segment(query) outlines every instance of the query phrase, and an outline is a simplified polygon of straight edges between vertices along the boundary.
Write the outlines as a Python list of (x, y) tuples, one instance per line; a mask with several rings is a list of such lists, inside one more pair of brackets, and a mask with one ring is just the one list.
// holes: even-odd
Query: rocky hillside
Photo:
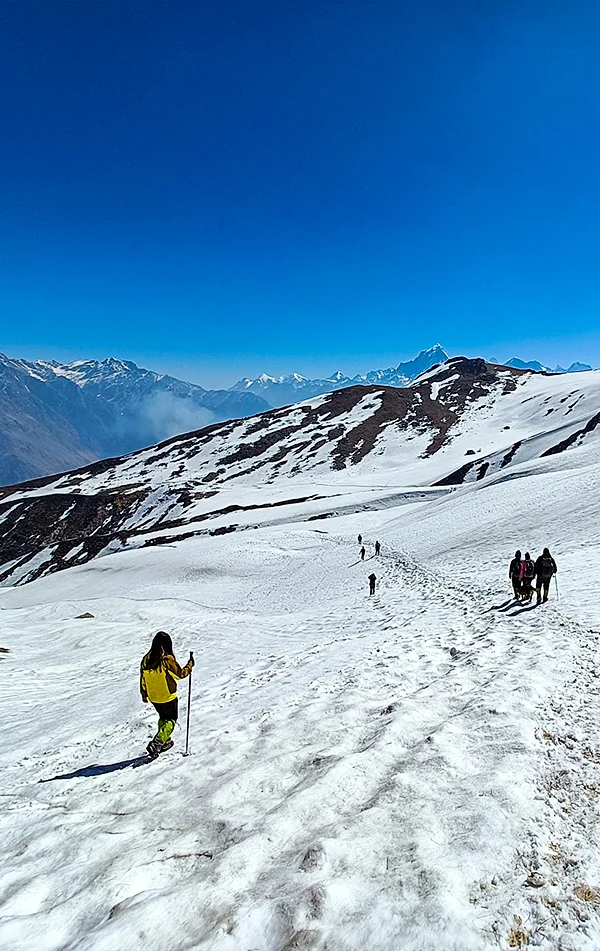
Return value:
[(564, 453), (595, 439), (600, 431), (600, 373), (595, 371), (573, 377), (539, 374), (488, 364), (478, 359), (455, 358), (421, 376), (406, 389), (354, 386), (285, 409), (273, 410), (248, 419), (216, 424), (125, 457), (97, 462), (65, 475), (0, 490), (0, 581), (6, 584), (30, 580), (43, 573), (83, 562), (103, 551), (164, 543), (199, 533), (215, 534), (248, 528), (262, 520), (303, 519), (303, 504), (310, 498), (312, 518), (359, 507), (380, 506), (406, 492), (442, 492), (467, 482), (512, 475), (529, 459)]
[(266, 409), (268, 405), (259, 395), (224, 390), (213, 391), (137, 367), (134, 363), (111, 359), (60, 364), (56, 362), (12, 360), (0, 353), (0, 485), (67, 470), (93, 460), (142, 448), (174, 434), (226, 419), (248, 416)]

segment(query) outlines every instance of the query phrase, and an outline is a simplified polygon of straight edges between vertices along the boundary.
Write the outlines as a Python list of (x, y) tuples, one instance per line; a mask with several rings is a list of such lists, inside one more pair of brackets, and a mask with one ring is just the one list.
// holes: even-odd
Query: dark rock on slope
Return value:
[[(108, 546), (158, 543), (158, 534), (177, 530), (176, 539), (201, 530), (213, 534), (232, 530), (232, 524), (213, 526), (209, 523), (221, 516), (307, 501), (297, 490), (288, 499), (273, 501), (262, 492), (258, 504), (245, 502), (245, 486), (293, 484), (294, 477), (310, 478), (310, 473), (348, 472), (400, 440), (417, 438), (419, 458), (430, 458), (446, 444), (466, 409), (493, 392), (499, 395), (515, 390), (520, 371), (494, 367), (481, 360), (454, 358), (405, 389), (376, 386), (358, 386), (342, 389), (303, 404), (264, 413), (252, 418), (211, 425), (125, 457), (100, 461), (65, 475), (0, 490), (0, 582), (20, 583), (73, 564), (83, 563)], [(238, 502), (224, 505), (221, 493), (240, 485)]]

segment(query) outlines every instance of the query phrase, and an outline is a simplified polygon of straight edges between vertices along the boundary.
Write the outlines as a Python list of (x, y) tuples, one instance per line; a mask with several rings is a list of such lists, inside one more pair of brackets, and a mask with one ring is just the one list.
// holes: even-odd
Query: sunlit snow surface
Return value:
[[(10, 951), (420, 951), (459, 951), (526, 946), (574, 951), (600, 948), (600, 684), (597, 678), (600, 581), (598, 509), (599, 440), (541, 459), (526, 457), (488, 479), (451, 491), (412, 492), (366, 468), (332, 477), (322, 495), (337, 493), (343, 515), (309, 522), (310, 514), (323, 514), (327, 503), (316, 499), (279, 512), (247, 515), (248, 530), (220, 537), (199, 537), (159, 547), (106, 553), (89, 563), (0, 593), (0, 665), (1, 779), (0, 948)], [(181, 714), (175, 749), (153, 763), (139, 763), (157, 718), (138, 698), (138, 666), (154, 632), (162, 628), (172, 633), (180, 662), (191, 648), (197, 660), (192, 685), (192, 756), (183, 757), (187, 684), (180, 685)], [(506, 569), (516, 546), (536, 553), (549, 544), (559, 563), (560, 599), (533, 611), (511, 602)], [(488, 441), (472, 447), (487, 453), (506, 419), (490, 419)], [(366, 537), (368, 561), (358, 560), (357, 532)], [(377, 594), (368, 598), (367, 575), (378, 575)], [(372, 558), (374, 539), (382, 541), (382, 558)], [(260, 489), (246, 486), (244, 500)]]

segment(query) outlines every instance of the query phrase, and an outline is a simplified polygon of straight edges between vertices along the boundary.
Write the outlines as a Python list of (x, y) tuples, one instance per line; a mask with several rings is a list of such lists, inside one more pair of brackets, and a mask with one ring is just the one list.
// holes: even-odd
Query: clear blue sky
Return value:
[(450, 352), (600, 363), (597, 331), (600, 302), (600, 5), (594, 0), (339, 0), (231, 0), (212, 2), (20, 0), (0, 3), (0, 349), (10, 354), (80, 357), (114, 354), (211, 385), (232, 382), (243, 373), (359, 371), (396, 362), (439, 340)]

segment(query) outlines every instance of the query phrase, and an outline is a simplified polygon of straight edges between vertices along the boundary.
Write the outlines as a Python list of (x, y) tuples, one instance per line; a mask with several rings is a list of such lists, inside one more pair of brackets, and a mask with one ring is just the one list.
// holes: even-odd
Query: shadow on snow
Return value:
[(519, 603), (515, 598), (510, 598), (501, 604), (497, 605), (492, 605), (489, 610), (495, 610), (504, 611), (508, 610), (512, 606), (514, 606)]
[(516, 617), (523, 613), (525, 613), (534, 610), (538, 605), (535, 603), (529, 604), (525, 607), (523, 607), (509, 615), (509, 617)]
[(84, 767), (69, 773), (59, 774), (55, 776), (44, 779), (40, 779), (38, 782), (42, 783), (54, 781), (97, 776), (121, 770), (129, 767), (136, 768), (150, 761), (148, 756), (144, 755), (110, 764), (96, 764)]

